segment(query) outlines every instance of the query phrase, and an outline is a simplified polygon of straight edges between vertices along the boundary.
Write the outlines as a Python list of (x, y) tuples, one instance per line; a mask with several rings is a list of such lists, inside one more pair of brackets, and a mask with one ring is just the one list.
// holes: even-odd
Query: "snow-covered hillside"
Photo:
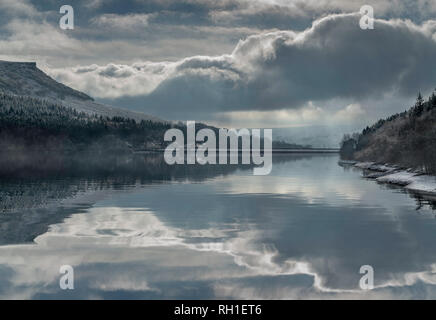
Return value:
[(162, 122), (163, 120), (145, 114), (98, 103), (94, 101), (91, 97), (79, 91), (75, 90), (56, 81), (37, 68), (36, 63), (32, 62), (16, 62), (0, 61), (0, 91), (17, 95), (21, 95), (44, 99), (91, 114), (96, 114), (111, 117), (116, 116), (138, 120), (149, 120)]

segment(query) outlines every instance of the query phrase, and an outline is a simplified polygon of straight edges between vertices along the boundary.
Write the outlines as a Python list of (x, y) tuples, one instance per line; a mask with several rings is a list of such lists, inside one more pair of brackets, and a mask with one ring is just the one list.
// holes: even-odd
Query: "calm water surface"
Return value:
[[(156, 159), (144, 161), (145, 172), (124, 174), (106, 173), (99, 177), (79, 176), (1, 181), (0, 218), (0, 298), (24, 298), (29, 299), (74, 298), (207, 299), (224, 298), (246, 299), (393, 298), (436, 298), (436, 218), (430, 204), (404, 193), (401, 189), (388, 187), (362, 178), (359, 170), (337, 166), (337, 155), (282, 155), (274, 157), (273, 172), (268, 176), (252, 176), (252, 168), (214, 166), (197, 168), (168, 168)], [(60, 265), (74, 266), (75, 290), (60, 290)], [(371, 265), (374, 269), (374, 289), (369, 291), (360, 290), (361, 265)]]

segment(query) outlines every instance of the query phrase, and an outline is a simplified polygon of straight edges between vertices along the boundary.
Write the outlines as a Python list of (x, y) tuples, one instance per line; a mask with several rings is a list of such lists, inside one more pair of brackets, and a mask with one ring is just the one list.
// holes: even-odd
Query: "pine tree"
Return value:
[(419, 92), (415, 106), (413, 112), (414, 116), (418, 117), (423, 113), (424, 109), (424, 100), (422, 96), (421, 92)]
[(436, 88), (435, 90), (432, 94), (429, 100), (429, 108), (432, 109), (436, 108)]

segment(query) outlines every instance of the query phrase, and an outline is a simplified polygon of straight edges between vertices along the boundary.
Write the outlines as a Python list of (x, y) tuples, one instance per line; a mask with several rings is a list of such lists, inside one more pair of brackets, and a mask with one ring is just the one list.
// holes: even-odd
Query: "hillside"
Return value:
[(58, 105), (72, 108), (80, 112), (84, 112), (90, 115), (95, 115), (106, 117), (120, 117), (134, 119), (138, 121), (147, 120), (163, 122), (163, 120), (145, 114), (140, 112), (135, 112), (106, 105), (95, 102), (91, 97), (81, 92), (75, 90), (56, 81), (37, 68), (36, 62), (16, 62), (0, 61), (0, 92), (24, 96), (29, 96), (33, 98), (40, 98)]
[(436, 91), (425, 102), (420, 93), (415, 105), (408, 110), (391, 116), (386, 119), (380, 120), (370, 127), (365, 128), (361, 133), (356, 133), (352, 135), (345, 135), (341, 144), (341, 155), (342, 159), (396, 164), (401, 166), (417, 168), (421, 169), (428, 173), (436, 174)]
[(84, 146), (88, 146), (91, 144), (102, 143), (101, 139), (110, 136), (111, 144), (102, 148), (114, 148), (116, 145), (115, 141), (123, 141), (136, 148), (142, 148), (148, 144), (153, 143), (157, 144), (162, 143), (164, 132), (172, 126), (167, 123), (144, 120), (138, 122), (133, 119), (118, 117), (104, 117), (100, 115), (81, 112), (71, 108), (56, 104), (50, 101), (41, 99), (4, 93), (0, 92), (0, 145), (2, 153), (22, 147), (51, 151), (52, 150), (77, 151)]
[(110, 118), (78, 111), (46, 100), (0, 92), (0, 176), (16, 175), (25, 172), (43, 171), (52, 168), (64, 168), (72, 158), (78, 158), (85, 162), (100, 161), (115, 155), (130, 155), (134, 149), (151, 148), (163, 148), (164, 142), (162, 138), (171, 125), (167, 123), (142, 120), (138, 122), (133, 119), (118, 117)]
[[(16, 175), (23, 172), (44, 172), (50, 168), (65, 168), (72, 158), (79, 159), (83, 162), (94, 163), (115, 155), (132, 155), (134, 151), (153, 150), (161, 150), (168, 144), (163, 138), (168, 128), (177, 127), (186, 133), (186, 126), (156, 119), (140, 113), (136, 113), (95, 103), (92, 98), (53, 80), (36, 67), (35, 63), (16, 63), (2, 61), (0, 67), (0, 176)], [(273, 141), (273, 147), (277, 149), (293, 148), (297, 149), (305, 147), (280, 141)], [(218, 138), (218, 129), (201, 123), (196, 123), (196, 131), (206, 127), (214, 130)]]
[(0, 61), (0, 90), (15, 94), (24, 95), (62, 100), (68, 97), (82, 101), (92, 101), (93, 99), (85, 94), (70, 88), (69, 87), (55, 81), (39, 69), (38, 69), (35, 62), (14, 62)]

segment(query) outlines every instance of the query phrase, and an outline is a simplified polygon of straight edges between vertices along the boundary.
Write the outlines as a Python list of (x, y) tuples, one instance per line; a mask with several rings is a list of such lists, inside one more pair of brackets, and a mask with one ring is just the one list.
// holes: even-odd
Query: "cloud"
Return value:
[(55, 69), (50, 71), (52, 75), (62, 83), (68, 83), (81, 90), (91, 92), (95, 97), (114, 98), (122, 96), (132, 96), (151, 93), (162, 81), (170, 76), (175, 71), (175, 63), (159, 63), (147, 62), (145, 63), (136, 63), (130, 66), (124, 65), (110, 64), (103, 66), (93, 65), (68, 69)]
[[(406, 109), (418, 90), (428, 93), (435, 84), (436, 20), (422, 20), (436, 11), (434, 2), (423, 0), (414, 2), (399, 0), (365, 1), (374, 6), (377, 19), (375, 30), (365, 31), (358, 28), (359, 13), (332, 14), (357, 11), (364, 1), (316, 1), (246, 0), (206, 1), (189, 0), (183, 1), (127, 1), (121, 6), (115, 1), (78, 2), (76, 12), (82, 12), (76, 19), (77, 28), (69, 33), (58, 28), (59, 13), (56, 6), (28, 1), (3, 1), (0, 5), (5, 9), (0, 19), (3, 31), (0, 36), (1, 60), (36, 60), (41, 67), (61, 82), (88, 93), (105, 102), (145, 112), (169, 119), (184, 119), (213, 120), (226, 118), (231, 120), (258, 117), (256, 122), (267, 118), (266, 113), (273, 112), (277, 123), (298, 123), (352, 121), (346, 114), (352, 110), (336, 113), (350, 105), (359, 105), (373, 119)], [(85, 4), (89, 4), (86, 10), (81, 10)], [(401, 17), (396, 20), (388, 20), (392, 17)], [(311, 105), (322, 110), (316, 111)], [(396, 102), (388, 104), (388, 99)]]
[(336, 116), (334, 117), (340, 121), (352, 121), (360, 117), (365, 115), (365, 110), (363, 110), (360, 104), (350, 104), (343, 109), (338, 111), (335, 115)]
[[(232, 50), (239, 39), (243, 39), (250, 35), (275, 29), (300, 31), (310, 27), (313, 20), (334, 13), (357, 12), (362, 4), (368, 3), (374, 5), (376, 17), (383, 18), (399, 17), (409, 18), (418, 23), (434, 16), (435, 8), (433, 1), (381, 0), (374, 1), (368, 0), (311, 0), (307, 1), (299, 0), (286, 1), (278, 0), (227, 0), (223, 1), (209, 0), (143, 0), (107, 1), (92, 1), (78, 0), (73, 4), (76, 11), (76, 30), (62, 33), (68, 41), (75, 42), (73, 50), (56, 50), (52, 48), (52, 42), (42, 42), (42, 34), (27, 28), (29, 38), (39, 42), (36, 48), (31, 43), (21, 42), (22, 50), (8, 51), (8, 38), (13, 39), (24, 32), (17, 30), (12, 30), (3, 27), (0, 37), (5, 40), (2, 52), (3, 58), (45, 60), (50, 66), (119, 63), (130, 64), (139, 60), (143, 61), (148, 60), (154, 61), (175, 60), (195, 55), (218, 55)], [(33, 26), (37, 31), (42, 24), (51, 27), (50, 33), (44, 30), (44, 35), (59, 32), (59, 6), (52, 2), (44, 2), (33, 0), (21, 0), (17, 1), (5, 0), (0, 5), (0, 25), (7, 25), (12, 21), (23, 17), (23, 12), (27, 12), (24, 24)], [(51, 50), (37, 50), (45, 45)]]
[(381, 18), (405, 17), (419, 21), (432, 18), (436, 12), (436, 6), (434, 1), (428, 0), (317, 0), (241, 0), (237, 1), (233, 1), (234, 5), (227, 8), (210, 8), (210, 15), (213, 21), (219, 24), (240, 25), (273, 26), (287, 29), (291, 27), (303, 28), (309, 26), (313, 20), (330, 14), (339, 13), (347, 13), (358, 12), (363, 5), (371, 5), (374, 9), (376, 17)]
[(125, 15), (111, 14), (106, 14), (95, 17), (91, 22), (98, 27), (102, 27), (107, 28), (119, 30), (134, 30), (140, 28), (147, 27), (150, 19), (155, 15), (151, 14), (129, 14)]
[[(358, 103), (350, 104), (343, 108), (331, 108), (326, 106), (322, 107), (315, 105), (310, 101), (301, 108), (295, 109), (288, 109), (261, 111), (240, 111), (224, 112), (216, 114), (213, 120), (219, 123), (227, 123), (229, 127), (242, 127), (248, 122), (253, 127), (266, 127), (270, 128), (294, 126), (307, 126), (315, 124), (320, 124), (329, 126), (333, 125), (337, 126), (345, 123), (360, 126), (362, 125), (362, 120), (367, 114), (366, 110)], [(343, 103), (337, 103), (340, 105)]]
[(25, 0), (2, 0), (0, 3), (0, 10), (3, 11), (7, 11), (9, 14), (18, 15), (32, 16), (36, 14), (37, 14), (37, 10), (35, 8), (29, 1)]
[[(129, 66), (113, 65), (103, 66), (84, 72), (74, 68), (53, 70), (52, 74), (62, 81), (99, 98), (119, 99), (113, 101), (126, 105), (132, 105), (152, 113), (157, 112), (170, 118), (178, 118), (195, 114), (242, 111), (265, 111), (303, 108), (311, 101), (317, 104), (335, 99), (350, 100), (349, 104), (370, 98), (381, 98), (388, 93), (397, 92), (402, 95), (415, 95), (417, 91), (433, 88), (436, 81), (436, 43), (434, 39), (434, 24), (430, 22), (420, 25), (400, 20), (376, 20), (375, 30), (360, 30), (359, 25), (360, 14), (339, 14), (325, 17), (314, 22), (312, 27), (300, 32), (294, 31), (279, 31), (257, 34), (240, 41), (231, 54), (216, 56), (196, 56), (173, 62), (164, 62), (157, 64), (153, 62), (142, 63), (140, 68), (135, 65)], [(337, 117), (346, 118), (362, 111), (355, 103), (339, 113)]]

